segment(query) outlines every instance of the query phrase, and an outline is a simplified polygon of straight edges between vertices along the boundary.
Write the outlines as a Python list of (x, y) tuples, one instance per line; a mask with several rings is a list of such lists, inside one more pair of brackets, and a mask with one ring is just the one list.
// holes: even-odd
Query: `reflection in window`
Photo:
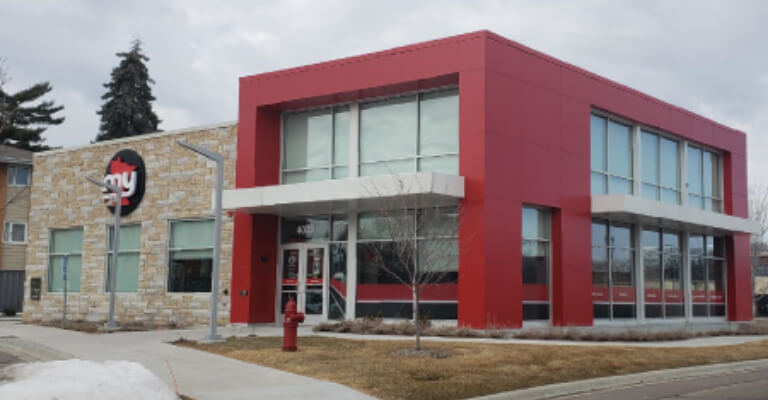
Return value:
[(169, 287), (168, 292), (211, 292), (211, 278), (213, 255), (214, 227), (213, 220), (204, 220), (176, 221), (171, 222), (170, 247)]
[(647, 198), (673, 204), (680, 204), (680, 167), (678, 142), (647, 131), (642, 131), (641, 139), (642, 165), (642, 195)]
[(688, 203), (690, 207), (708, 210), (718, 212), (722, 212), (722, 206), (720, 178), (720, 156), (715, 153), (692, 146), (689, 146), (687, 155), (688, 159), (687, 166), (688, 198)]
[(632, 226), (597, 220), (593, 220), (592, 227), (593, 287), (592, 291), (594, 315), (595, 319), (634, 319), (636, 314), (635, 299), (634, 254)]
[(702, 235), (690, 235), (689, 240), (689, 253), (691, 269), (691, 297), (694, 317), (710, 317), (715, 316), (720, 317), (725, 316), (725, 269), (724, 242), (721, 237)]
[(550, 233), (549, 224), (549, 210), (528, 206), (524, 206), (522, 210), (522, 271), (523, 293), (523, 320), (548, 320), (550, 315), (549, 286)]
[(337, 107), (296, 113), (285, 113), (283, 121), (283, 146), (282, 183), (294, 183), (325, 180), (333, 178), (344, 178), (348, 176), (348, 147), (350, 126), (349, 107)]
[(365, 176), (418, 171), (428, 171), (454, 174), (458, 173), (458, 89), (450, 89), (404, 96), (361, 104), (360, 109), (360, 175)]
[(678, 233), (664, 231), (657, 229), (644, 229), (641, 236), (644, 276), (645, 318), (679, 318), (684, 316), (684, 302), (682, 272), (682, 256), (680, 250), (680, 237)]
[(592, 194), (604, 194), (608, 193), (627, 194), (633, 194), (633, 152), (631, 127), (598, 115), (591, 115), (590, 124), (591, 146), (591, 188)]

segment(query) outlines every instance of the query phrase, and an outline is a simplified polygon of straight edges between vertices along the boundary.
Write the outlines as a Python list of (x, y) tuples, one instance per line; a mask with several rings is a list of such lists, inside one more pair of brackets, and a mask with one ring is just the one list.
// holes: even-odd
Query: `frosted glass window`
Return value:
[[(121, 225), (119, 241), (117, 279), (116, 284), (118, 292), (136, 292), (138, 287), (140, 254), (140, 225)], [(106, 256), (105, 291), (110, 292), (110, 279), (114, 230), (114, 226), (108, 226), (107, 254)]]
[(419, 109), (419, 155), (434, 155), (458, 152), (458, 136), (459, 132), (458, 121), (459, 106), (457, 89), (427, 93), (421, 94)]
[(336, 166), (344, 166), (348, 164), (349, 148), (350, 116), (349, 107), (343, 107), (336, 110), (333, 117), (334, 119), (334, 128), (333, 141), (334, 145), (333, 158), (333, 164)]
[(411, 95), (360, 105), (360, 162), (367, 162), (412, 157), (416, 156), (417, 134), (418, 125), (417, 120), (418, 114), (417, 95)]
[(330, 163), (331, 129), (332, 123), (330, 110), (320, 110), (286, 115), (284, 121), (284, 148), (283, 165), (284, 169), (293, 169), (319, 167), (327, 167)]
[(48, 289), (52, 292), (64, 291), (64, 277), (63, 272), (64, 259), (68, 257), (67, 268), (67, 290), (73, 292), (80, 292), (82, 240), (83, 242), (83, 232), (82, 228), (51, 230), (49, 257)]

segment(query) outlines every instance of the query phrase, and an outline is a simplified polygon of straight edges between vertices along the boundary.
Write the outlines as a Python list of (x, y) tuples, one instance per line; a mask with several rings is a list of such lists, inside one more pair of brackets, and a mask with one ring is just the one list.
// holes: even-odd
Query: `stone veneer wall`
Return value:
[[(212, 217), (212, 195), (215, 184), (215, 163), (175, 144), (175, 140), (183, 140), (225, 154), (225, 188), (234, 188), (237, 128), (235, 122), (180, 131), (159, 133), (95, 144), (70, 150), (57, 150), (36, 154), (34, 158), (35, 178), (31, 189), (31, 209), (29, 217), (29, 236), (26, 257), (24, 321), (48, 321), (61, 319), (63, 293), (48, 293), (47, 288), (49, 230), (54, 228), (83, 227), (83, 240), (81, 292), (68, 294), (68, 319), (96, 321), (105, 321), (108, 315), (109, 295), (104, 289), (107, 248), (107, 226), (113, 222), (113, 217), (102, 201), (100, 188), (86, 181), (85, 176), (102, 177), (108, 162), (117, 151), (127, 148), (135, 150), (143, 158), (146, 168), (145, 194), (138, 208), (122, 220), (123, 224), (140, 223), (140, 265), (138, 289), (136, 293), (116, 293), (116, 316), (118, 322), (173, 323), (183, 325), (208, 323), (210, 293), (167, 293), (169, 220)], [(231, 272), (233, 221), (225, 213), (223, 221), (218, 324), (226, 324), (229, 320), (229, 296)], [(41, 301), (30, 300), (30, 278), (42, 278)]]

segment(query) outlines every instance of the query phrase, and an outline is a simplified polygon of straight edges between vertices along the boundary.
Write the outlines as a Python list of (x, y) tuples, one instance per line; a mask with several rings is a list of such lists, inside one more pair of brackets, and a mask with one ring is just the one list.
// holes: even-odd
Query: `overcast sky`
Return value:
[(0, 4), (0, 57), (5, 57), (12, 91), (40, 81), (50, 81), (54, 88), (49, 97), (65, 106), (66, 122), (45, 132), (49, 145), (66, 146), (85, 144), (96, 136), (99, 120), (96, 114), (111, 70), (119, 62), (114, 53), (127, 50), (134, 36), (143, 39), (150, 75), (154, 80), (155, 109), (162, 121), (160, 129), (168, 130), (237, 119), (238, 77), (246, 75), (344, 57), (486, 28), (541, 51), (748, 133), (750, 181), (768, 184), (768, 62), (768, 1), (606, 1), (425, 1), (411, 0), (363, 1), (252, 1), (79, 1), (3, 0)]

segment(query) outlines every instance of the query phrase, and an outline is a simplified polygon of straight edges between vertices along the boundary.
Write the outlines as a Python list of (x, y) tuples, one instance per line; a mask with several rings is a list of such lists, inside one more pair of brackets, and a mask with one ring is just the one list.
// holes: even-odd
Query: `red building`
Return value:
[[(377, 209), (394, 198), (417, 194), (447, 207), (446, 216), (460, 209), (456, 263), (445, 268), (447, 278), (425, 291), (422, 305), (431, 318), (456, 319), (460, 325), (475, 327), (521, 327), (523, 322), (555, 326), (630, 325), (666, 320), (715, 323), (752, 320), (748, 238), (753, 227), (747, 220), (746, 134), (531, 49), (485, 30), (375, 53), (240, 78), (236, 189), (225, 192), (224, 207), (235, 211), (231, 317), (233, 323), (279, 322), (282, 301), (298, 297), (300, 309), (321, 320), (367, 316), (410, 317), (410, 292), (380, 271), (366, 255), (366, 243), (376, 240)], [(393, 178), (414, 183), (412, 192), (371, 193), (360, 189)]]

